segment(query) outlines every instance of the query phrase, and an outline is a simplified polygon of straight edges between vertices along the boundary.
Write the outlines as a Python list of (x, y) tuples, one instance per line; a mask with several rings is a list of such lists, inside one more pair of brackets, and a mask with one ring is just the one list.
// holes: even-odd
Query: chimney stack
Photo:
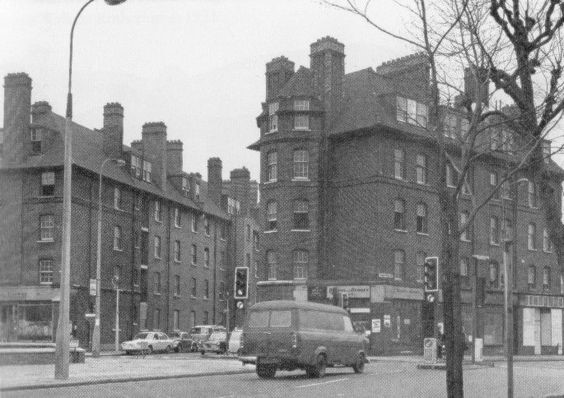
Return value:
[(331, 125), (341, 106), (343, 94), (344, 66), (344, 60), (345, 56), (344, 49), (344, 45), (331, 36), (326, 36), (311, 44), (310, 49), (310, 63), (311, 69), (314, 75), (314, 89), (317, 95), (323, 100), (326, 120)]
[(244, 167), (239, 169), (235, 169), (231, 171), (230, 176), (231, 183), (230, 184), (230, 191), (229, 196), (239, 201), (240, 205), (240, 214), (245, 215), (249, 215), (250, 199), (250, 171)]
[(282, 88), (292, 76), (294, 73), (294, 62), (283, 56), (275, 58), (266, 64), (266, 101), (270, 101), (276, 97)]
[(4, 129), (2, 161), (4, 165), (22, 163), (26, 157), (25, 147), (32, 144), (29, 131), (30, 123), (31, 99), (32, 79), (25, 73), (13, 73), (5, 76), (4, 115)]
[(177, 176), (182, 174), (183, 166), (183, 145), (182, 141), (178, 140), (174, 140), (170, 141), (167, 141), (167, 172), (169, 176)]
[(103, 127), (102, 131), (103, 137), (103, 151), (108, 158), (121, 158), (123, 146), (123, 126), (124, 110), (120, 103), (109, 103), (104, 106), (103, 115)]
[(481, 100), (484, 105), (488, 107), (489, 99), (489, 82), (488, 71), (483, 68), (478, 68), (475, 66), (465, 68), (464, 73), (464, 88), (466, 97), (473, 103)]
[(222, 163), (221, 159), (217, 157), (213, 157), (208, 159), (208, 198), (212, 200), (216, 205), (221, 206), (222, 182)]
[(166, 134), (166, 125), (162, 122), (152, 122), (148, 123), (145, 123), (142, 128), (142, 138), (144, 154), (148, 160), (152, 162), (152, 171), (153, 181), (164, 190), (166, 189), (166, 179), (167, 173), (166, 169), (167, 163), (166, 157), (167, 153)]

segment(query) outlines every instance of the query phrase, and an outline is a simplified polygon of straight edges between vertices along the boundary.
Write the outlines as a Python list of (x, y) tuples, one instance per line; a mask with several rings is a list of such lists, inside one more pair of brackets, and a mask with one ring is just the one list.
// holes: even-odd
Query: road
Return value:
[[(414, 363), (390, 361), (391, 362), (374, 362), (366, 366), (365, 373), (360, 375), (354, 374), (350, 368), (341, 368), (329, 369), (326, 377), (322, 379), (307, 379), (304, 372), (278, 372), (274, 380), (261, 380), (254, 373), (222, 376), (210, 376), (124, 383), (117, 383), (87, 386), (24, 391), (4, 393), (2, 397), (179, 397), (213, 397), (220, 398), (243, 397), (421, 397), (445, 397), (445, 372), (438, 370), (419, 370)], [(564, 361), (555, 362), (532, 362), (515, 364), (515, 397), (540, 397), (549, 395), (564, 394)], [(465, 369), (465, 397), (501, 397), (506, 395), (506, 370), (503, 363), (498, 363), (492, 368), (475, 368)]]

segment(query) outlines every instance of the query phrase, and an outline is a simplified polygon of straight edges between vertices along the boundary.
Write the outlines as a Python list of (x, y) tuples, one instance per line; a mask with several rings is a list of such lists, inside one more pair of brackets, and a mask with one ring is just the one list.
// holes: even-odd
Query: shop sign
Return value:
[(520, 304), (524, 306), (531, 307), (537, 307), (560, 308), (564, 308), (564, 297), (560, 296), (554, 296), (532, 295), (525, 295), (521, 297)]
[(375, 333), (380, 333), (381, 331), (381, 319), (372, 319), (372, 332)]
[(403, 322), (404, 322), (405, 325), (410, 325), (411, 323), (410, 319), (408, 318), (404, 318)]
[(389, 273), (379, 273), (378, 276), (379, 278), (386, 279), (392, 279), (394, 278), (393, 274)]
[(349, 310), (351, 314), (370, 313), (370, 308), (350, 308), (350, 310)]
[(391, 316), (389, 314), (385, 314), (387, 315), (384, 315), (384, 327), (391, 327)]
[(354, 286), (327, 286), (326, 293), (326, 297), (329, 299), (333, 299), (333, 295), (335, 288), (338, 293), (343, 293), (347, 294), (349, 298), (370, 298), (370, 286), (360, 286), (356, 285)]
[(327, 298), (326, 290), (324, 287), (320, 286), (308, 286), (308, 296), (309, 300), (314, 301), (319, 301)]

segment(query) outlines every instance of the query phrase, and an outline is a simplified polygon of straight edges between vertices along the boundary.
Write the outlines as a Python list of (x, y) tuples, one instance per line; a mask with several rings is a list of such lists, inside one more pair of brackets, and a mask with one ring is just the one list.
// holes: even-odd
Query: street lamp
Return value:
[[(72, 161), (72, 71), (74, 29), (77, 21), (82, 12), (93, 0), (88, 0), (80, 9), (74, 19), (71, 29), (70, 35), (69, 58), (68, 81), (68, 88), (66, 110), (64, 145), (64, 170), (63, 193), (62, 228), (62, 244), (60, 292), (58, 323), (56, 337), (55, 370), (55, 379), (68, 379), (69, 375), (69, 348), (70, 338), (69, 323), (70, 301), (70, 257), (71, 235), (71, 203)], [(118, 5), (126, 0), (104, 0), (109, 5)]]
[(478, 304), (477, 300), (478, 282), (478, 261), (489, 261), (491, 257), (484, 255), (473, 254), (472, 257), (475, 260), (474, 263), (473, 293), (472, 320), (472, 363), (475, 363), (476, 348), (477, 328), (477, 323), (478, 313), (477, 308)]
[(110, 161), (116, 162), (120, 166), (124, 166), (126, 162), (122, 159), (107, 158), (102, 162), (99, 173), (98, 200), (97, 232), (96, 283), (95, 315), (95, 320), (92, 338), (92, 353), (93, 357), (100, 357), (100, 317), (101, 295), (101, 245), (102, 216), (103, 210), (102, 206), (103, 170), (105, 165)]

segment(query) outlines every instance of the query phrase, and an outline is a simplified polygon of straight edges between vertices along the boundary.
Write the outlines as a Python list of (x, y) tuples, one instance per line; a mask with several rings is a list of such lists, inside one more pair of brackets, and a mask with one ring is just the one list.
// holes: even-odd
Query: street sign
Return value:
[(89, 282), (90, 282), (89, 285), (90, 296), (96, 296), (96, 279), (90, 279)]

